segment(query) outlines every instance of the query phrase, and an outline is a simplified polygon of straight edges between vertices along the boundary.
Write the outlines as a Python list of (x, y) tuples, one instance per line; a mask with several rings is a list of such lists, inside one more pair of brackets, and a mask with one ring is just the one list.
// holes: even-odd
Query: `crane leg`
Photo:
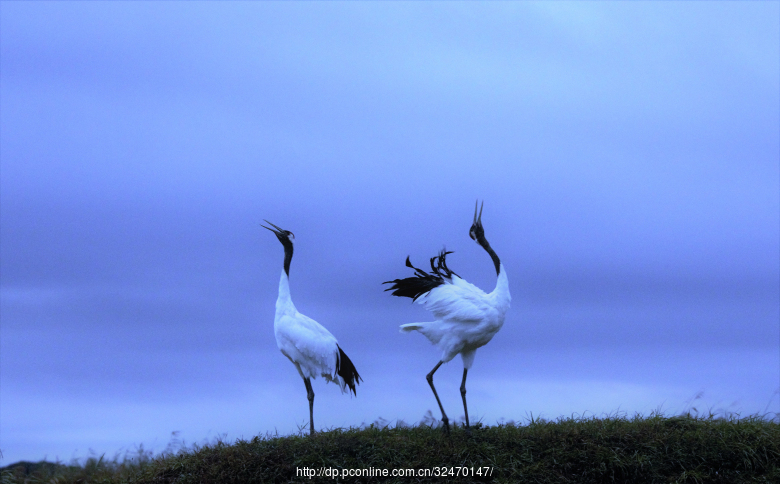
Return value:
[(468, 369), (464, 368), (463, 375), (462, 383), (460, 389), (462, 397), (465, 415), (466, 426), (466, 430), (467, 434), (471, 434), (468, 415), (466, 396), (466, 383), (467, 373)]
[(449, 420), (445, 412), (441, 403), (433, 382), (433, 375), (443, 363), (443, 361), (439, 361), (439, 363), (427, 374), (426, 378), (433, 392), (438, 404), (442, 414), (442, 421), (444, 424), (445, 431), (449, 436), (450, 432), (449, 425)]
[(312, 388), (311, 382), (309, 378), (304, 378), (304, 382), (307, 390), (307, 397), (309, 402), (310, 416), (310, 435), (314, 435), (313, 411), (313, 404), (315, 395)]

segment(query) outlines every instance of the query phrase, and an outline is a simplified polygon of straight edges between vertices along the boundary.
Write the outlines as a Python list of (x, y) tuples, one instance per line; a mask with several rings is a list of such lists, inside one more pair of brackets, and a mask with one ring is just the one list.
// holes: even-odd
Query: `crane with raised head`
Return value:
[(478, 202), (469, 235), (490, 255), (497, 274), (497, 282), (494, 291), (487, 293), (469, 283), (448, 268), (445, 257), (453, 252), (444, 250), (430, 260), (431, 272), (414, 267), (407, 256), (406, 266), (415, 270), (415, 276), (384, 282), (393, 285), (385, 291), (393, 291), (391, 295), (410, 298), (433, 314), (434, 321), (400, 325), (401, 332), (418, 331), (442, 351), (440, 360), (426, 376), (440, 409), (445, 430), (449, 435), (449, 421), (433, 382), (433, 376), (440, 366), (460, 354), (464, 368), (460, 391), (464, 407), (466, 430), (470, 432), (466, 395), (466, 384), (467, 374), (473, 363), (477, 349), (487, 344), (503, 326), (506, 313), (510, 306), (511, 299), (506, 271), (498, 256), (487, 241), (481, 220), (483, 203), (480, 207)]
[(310, 435), (314, 433), (313, 411), (314, 395), (311, 380), (321, 376), (328, 382), (335, 382), (344, 394), (347, 387), (356, 397), (356, 385), (362, 380), (352, 362), (340, 347), (335, 337), (324, 327), (316, 321), (298, 312), (291, 299), (289, 284), (289, 273), (293, 252), (294, 236), (292, 232), (283, 229), (265, 220), (272, 228), (260, 225), (273, 232), (284, 247), (284, 263), (281, 275), (274, 322), (275, 337), (280, 351), (293, 363), (304, 382), (307, 391), (310, 419), (309, 423)]

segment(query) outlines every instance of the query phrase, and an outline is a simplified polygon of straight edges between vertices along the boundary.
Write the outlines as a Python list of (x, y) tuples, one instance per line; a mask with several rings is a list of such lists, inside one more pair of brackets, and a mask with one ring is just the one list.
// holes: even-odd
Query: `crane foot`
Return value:
[(443, 426), (445, 433), (449, 438), (450, 436), (450, 432), (449, 419), (445, 416), (442, 420)]

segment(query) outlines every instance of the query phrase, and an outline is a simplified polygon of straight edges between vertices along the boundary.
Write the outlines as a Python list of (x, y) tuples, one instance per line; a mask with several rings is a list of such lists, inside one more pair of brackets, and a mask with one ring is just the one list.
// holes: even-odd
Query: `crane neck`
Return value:
[(497, 275), (499, 275), (501, 271), (501, 263), (499, 258), (486, 239), (483, 235), (477, 237), (477, 241), (490, 256), (494, 264)]
[(281, 274), (279, 285), (278, 299), (276, 305), (277, 309), (277, 313), (281, 311), (286, 312), (290, 310), (294, 310), (294, 306), (291, 299), (289, 283), (289, 275), (290, 265), (293, 253), (293, 243), (286, 239), (280, 239), (284, 247), (285, 254), (284, 263), (284, 268)]
[(509, 307), (511, 300), (511, 296), (509, 290), (508, 278), (503, 263), (500, 267), (500, 272), (498, 276), (495, 289), (491, 294), (495, 299), (496, 303), (501, 307), (504, 313)]
[(282, 272), (280, 277), (278, 295), (276, 306), (277, 312), (281, 311), (286, 313), (288, 309), (295, 307), (292, 303), (289, 284), (289, 278), (286, 272)]
[(290, 296), (289, 278), (286, 273), (282, 273), (280, 278), (279, 285), (279, 299), (288, 299)]
[(293, 246), (292, 242), (286, 239), (281, 240), (284, 247), (285, 256), (284, 259), (284, 270), (287, 276), (289, 277), (290, 266), (293, 254)]

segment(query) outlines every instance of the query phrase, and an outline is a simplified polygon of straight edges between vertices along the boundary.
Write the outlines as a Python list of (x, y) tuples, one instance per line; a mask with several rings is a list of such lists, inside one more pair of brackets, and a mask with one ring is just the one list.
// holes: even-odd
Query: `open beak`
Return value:
[(477, 213), (477, 208), (479, 204), (479, 203), (478, 199), (475, 204), (475, 211), (473, 224), (481, 224), (481, 221), (482, 209), (484, 205), (484, 201), (483, 201), (481, 206), (479, 206), (479, 213)]
[(261, 224), (260, 223), (261, 227), (265, 228), (271, 231), (277, 235), (280, 235), (282, 232), (284, 230), (274, 224), (264, 219), (264, 221), (275, 228), (276, 230), (273, 229), (265, 226)]

